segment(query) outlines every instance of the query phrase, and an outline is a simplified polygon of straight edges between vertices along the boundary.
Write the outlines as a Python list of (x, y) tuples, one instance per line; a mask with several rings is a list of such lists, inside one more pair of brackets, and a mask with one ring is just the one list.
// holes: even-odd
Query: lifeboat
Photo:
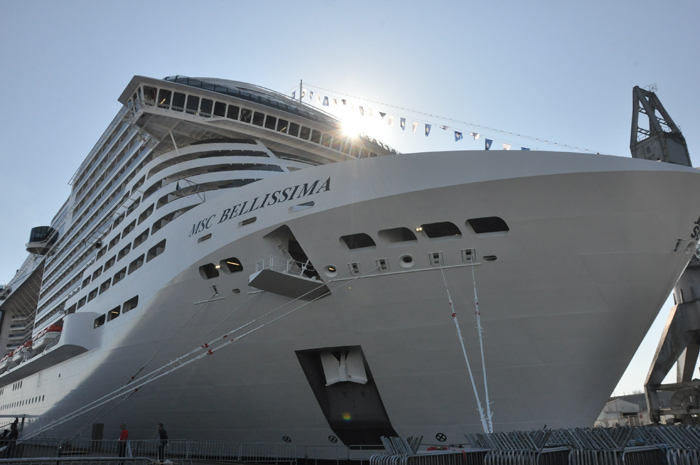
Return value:
[(29, 357), (30, 353), (32, 350), (32, 341), (30, 340), (26, 342), (16, 350), (15, 350), (11, 360), (13, 365), (19, 364), (20, 363)]
[(0, 373), (4, 372), (5, 371), (9, 368), (14, 352), (10, 352), (10, 353), (6, 355), (1, 359), (0, 360)]
[(33, 340), (33, 350), (37, 353), (42, 351), (59, 339), (62, 331), (62, 326), (58, 325), (51, 325), (40, 332)]

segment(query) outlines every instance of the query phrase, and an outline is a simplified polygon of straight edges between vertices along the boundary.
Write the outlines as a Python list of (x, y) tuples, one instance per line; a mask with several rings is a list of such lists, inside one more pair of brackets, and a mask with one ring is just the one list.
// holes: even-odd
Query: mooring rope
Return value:
[(479, 338), (484, 384), (485, 394), (485, 400), (487, 411), (487, 420), (489, 429), (488, 433), (493, 433), (492, 414), (490, 407), (489, 395), (485, 362), (483, 343), (483, 330), (480, 319), (480, 312), (475, 281), (474, 263), (472, 262), (471, 266), (472, 270), (473, 286), (474, 291), (475, 309)]
[(452, 301), (441, 261), (439, 263), (442, 276), (447, 295), (450, 308), (452, 312), (451, 316), (454, 322), (463, 353), (476, 400), (481, 422), (485, 433), (489, 433), (492, 432), (492, 428), (490, 428), (488, 423), (480, 400), (475, 381), (468, 358), (462, 334), (457, 317), (457, 314)]

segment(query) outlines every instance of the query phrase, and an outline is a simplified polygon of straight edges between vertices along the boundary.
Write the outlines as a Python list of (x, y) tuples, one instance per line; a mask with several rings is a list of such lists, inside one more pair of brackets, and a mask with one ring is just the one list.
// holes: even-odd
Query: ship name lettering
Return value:
[[(324, 183), (319, 186), (320, 180), (316, 180), (312, 183), (306, 183), (268, 193), (263, 196), (262, 201), (258, 202), (260, 197), (255, 197), (252, 202), (245, 201), (230, 208), (226, 208), (220, 215), (219, 224), (250, 212), (290, 200), (296, 199), (324, 192), (330, 191), (330, 176)], [(193, 225), (193, 233), (189, 235), (196, 234), (204, 229), (195, 232), (195, 225)]]
[(214, 214), (209, 217), (201, 220), (197, 224), (193, 224), (191, 232), (188, 238), (210, 228), (212, 225), (211, 223), (212, 219), (216, 217), (216, 214)]
[(695, 226), (692, 233), (691, 234), (691, 239), (697, 239), (700, 234), (700, 218), (698, 218), (698, 219), (695, 223), (694, 221)]

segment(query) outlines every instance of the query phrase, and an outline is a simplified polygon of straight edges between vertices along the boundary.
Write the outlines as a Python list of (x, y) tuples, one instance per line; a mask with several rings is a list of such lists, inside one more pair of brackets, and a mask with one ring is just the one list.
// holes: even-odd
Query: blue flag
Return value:
[(454, 133), (455, 135), (455, 141), (458, 141), (463, 139), (463, 134), (460, 132), (455, 131)]
[(402, 130), (405, 130), (406, 124), (406, 119), (402, 117), (401, 119), (400, 117), (400, 126)]
[(489, 139), (485, 139), (485, 150), (490, 150), (491, 146), (493, 142), (493, 141)]
[(425, 124), (425, 136), (428, 137), (430, 133), (431, 127), (431, 125), (429, 124)]
[(296, 91), (293, 91), (292, 94), (292, 99), (296, 99), (295, 98)]
[(524, 151), (530, 151), (530, 148), (522, 147), (521, 146), (521, 150)]
[(329, 100), (327, 96), (324, 96), (323, 102), (323, 106), (329, 106)]
[(310, 99), (313, 100), (313, 91), (310, 91)]

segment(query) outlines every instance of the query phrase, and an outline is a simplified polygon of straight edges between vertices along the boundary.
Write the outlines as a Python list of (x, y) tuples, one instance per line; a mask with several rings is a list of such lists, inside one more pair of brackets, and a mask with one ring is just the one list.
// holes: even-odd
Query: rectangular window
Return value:
[(286, 133), (288, 128), (288, 121), (283, 119), (279, 119), (277, 123), (277, 131), (279, 132)]
[(106, 316), (104, 315), (102, 315), (94, 320), (94, 328), (97, 328), (103, 325), (104, 325)]
[(341, 147), (342, 141), (343, 140), (338, 137), (334, 137), (332, 141), (331, 147), (333, 150), (340, 151)]
[(166, 109), (170, 107), (172, 92), (169, 90), (164, 89), (160, 89), (158, 99), (158, 106), (162, 108), (166, 108)]
[(264, 122), (265, 114), (261, 112), (256, 111), (253, 117), (252, 124), (262, 127)]
[(312, 130), (311, 133), (311, 142), (318, 143), (316, 144), (320, 143), (321, 138), (321, 134), (320, 132), (316, 130)]
[(108, 280), (102, 283), (99, 289), (99, 293), (101, 294), (107, 290), (108, 290), (111, 284), (111, 280), (108, 279)]
[(204, 99), (204, 97), (201, 101), (200, 113), (202, 116), (209, 117), (211, 116), (213, 107), (213, 101), (209, 99)]
[(126, 268), (123, 268), (116, 273), (113, 278), (113, 285), (115, 285), (122, 280), (123, 280), (126, 275)]
[(289, 125), (289, 129), (288, 134), (292, 136), (297, 137), (299, 136), (299, 131), (300, 127), (297, 123), (291, 122)]
[(214, 115), (220, 117), (225, 117), (226, 109), (226, 104), (225, 104), (221, 102), (215, 102), (214, 107)]
[(269, 115), (268, 115), (265, 122), (265, 126), (264, 127), (271, 130), (275, 130), (277, 121), (277, 118), (273, 116)]
[(149, 262), (156, 257), (164, 252), (166, 244), (166, 240), (163, 240), (150, 249), (149, 250), (147, 254), (147, 262)]
[(118, 306), (111, 310), (107, 313), (107, 321), (111, 321), (119, 317), (120, 315), (120, 307)]
[(146, 104), (150, 106), (154, 106), (156, 102), (157, 89), (153, 87), (148, 86), (144, 86), (143, 90), (144, 92), (144, 101)]
[(309, 128), (305, 127), (302, 126), (301, 129), (300, 135), (299, 137), (305, 140), (309, 140), (310, 134), (311, 134), (311, 130)]
[(87, 297), (87, 301), (89, 302), (94, 299), (97, 295), (98, 291), (98, 288), (95, 288), (89, 293)]
[(188, 95), (187, 102), (186, 112), (190, 114), (198, 114), (199, 104), (199, 97), (197, 96), (192, 95)]
[(143, 212), (139, 215), (138, 222), (139, 225), (144, 221), (153, 213), (154, 209), (154, 205), (153, 204), (150, 206)]
[(117, 261), (121, 260), (123, 258), (130, 252), (131, 248), (131, 244), (129, 244), (121, 250), (118, 254)]
[(235, 120), (237, 120), (239, 115), (239, 107), (234, 105), (229, 105), (228, 108), (227, 118)]
[(125, 228), (122, 233), (122, 237), (126, 237), (129, 233), (135, 229), (136, 225), (136, 220), (134, 220), (127, 226)]
[(147, 239), (149, 234), (149, 230), (147, 229), (144, 231), (138, 236), (136, 238), (134, 241), (133, 246), (134, 250), (137, 247)]
[(112, 256), (105, 264), (104, 267), (104, 271), (108, 270), (109, 268), (113, 266), (116, 261), (116, 256)]
[(102, 268), (97, 268), (93, 274), (92, 279), (94, 280), (102, 274)]
[(248, 109), (243, 108), (242, 110), (241, 108), (241, 117), (240, 119), (242, 122), (251, 123), (252, 119), (253, 111)]
[(186, 95), (182, 93), (176, 92), (174, 92), (173, 98), (172, 105), (171, 109), (174, 110), (182, 112), (184, 109), (186, 99)]
[(131, 262), (128, 269), (128, 273), (130, 274), (138, 269), (143, 265), (145, 257), (146, 256), (142, 255), (135, 260)]
[(322, 145), (326, 147), (331, 147), (331, 144), (332, 138), (329, 134), (325, 133), (323, 134), (322, 135)]
[(136, 296), (124, 303), (122, 309), (122, 313), (126, 313), (135, 308), (138, 306), (138, 296)]

